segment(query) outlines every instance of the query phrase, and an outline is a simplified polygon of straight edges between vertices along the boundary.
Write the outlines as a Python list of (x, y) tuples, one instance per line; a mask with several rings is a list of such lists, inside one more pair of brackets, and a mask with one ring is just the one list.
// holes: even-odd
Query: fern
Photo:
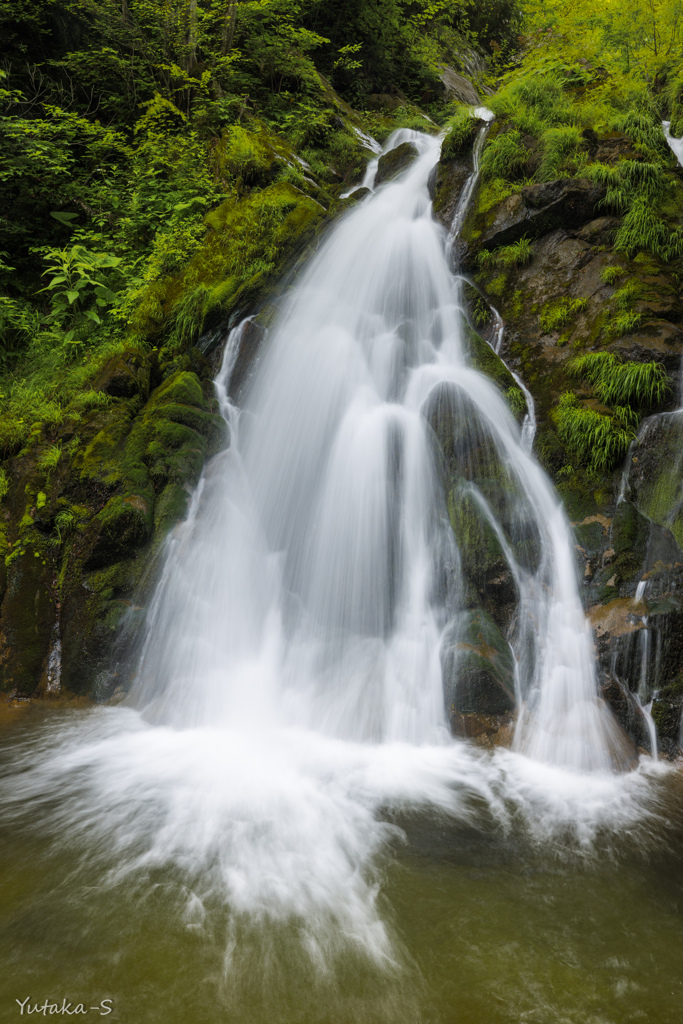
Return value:
[(626, 409), (649, 409), (660, 404), (667, 395), (669, 388), (669, 379), (663, 364), (655, 362), (643, 363), (631, 361), (622, 362), (616, 354), (605, 352), (587, 354), (571, 361), (570, 368), (571, 373), (588, 381), (593, 387), (598, 398), (605, 404), (613, 407), (615, 413), (627, 418)]
[(625, 272), (623, 268), (614, 265), (612, 266), (608, 266), (603, 269), (600, 274), (601, 281), (608, 286), (614, 285), (620, 277), (624, 276)]
[(540, 326), (544, 333), (549, 333), (562, 327), (569, 323), (576, 315), (586, 307), (588, 301), (584, 298), (579, 299), (563, 299), (556, 303), (548, 305), (541, 313), (539, 317)]
[(483, 250), (478, 254), (477, 261), (479, 266), (485, 269), (491, 269), (497, 267), (508, 268), (527, 265), (533, 257), (533, 241), (525, 236), (509, 246), (502, 246), (492, 250)]
[(565, 392), (560, 398), (555, 417), (559, 435), (564, 444), (591, 470), (606, 472), (613, 468), (624, 456), (635, 435), (633, 428), (630, 424), (609, 415), (605, 415), (580, 405), (576, 396), (571, 392)]

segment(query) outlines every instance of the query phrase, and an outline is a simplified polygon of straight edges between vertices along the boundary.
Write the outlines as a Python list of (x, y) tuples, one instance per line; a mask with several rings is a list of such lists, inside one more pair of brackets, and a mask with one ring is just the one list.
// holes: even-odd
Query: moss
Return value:
[(18, 548), (18, 555), (8, 565), (6, 586), (2, 609), (4, 651), (2, 661), (2, 689), (29, 697), (39, 691), (45, 670), (56, 610), (52, 584), (52, 567), (49, 552), (45, 550), (45, 541), (36, 536)]
[(505, 364), (493, 350), (469, 324), (465, 321), (463, 332), (470, 362), (473, 367), (483, 373), (496, 383), (501, 390), (513, 413), (518, 419), (523, 418), (526, 411), (526, 403), (514, 379)]

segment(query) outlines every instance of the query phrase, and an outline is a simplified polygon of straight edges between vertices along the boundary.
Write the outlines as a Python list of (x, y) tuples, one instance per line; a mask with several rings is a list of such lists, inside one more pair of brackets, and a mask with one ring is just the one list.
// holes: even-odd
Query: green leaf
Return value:
[(101, 319), (95, 310), (88, 310), (85, 314), (87, 317), (97, 324), (101, 324)]
[(69, 304), (73, 304), (79, 297), (77, 290), (70, 290), (66, 292), (66, 294), (69, 301)]
[(58, 211), (51, 211), (50, 216), (65, 226), (72, 226), (71, 222), (79, 216), (77, 213), (73, 213)]

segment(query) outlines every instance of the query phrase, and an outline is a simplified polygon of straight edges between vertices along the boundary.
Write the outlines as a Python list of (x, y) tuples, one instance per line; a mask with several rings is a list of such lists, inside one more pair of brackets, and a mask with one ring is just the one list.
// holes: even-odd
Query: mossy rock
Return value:
[[(502, 392), (515, 417), (521, 422), (526, 414), (526, 405), (522, 394), (514, 378), (503, 361), (490, 346), (467, 321), (463, 323), (463, 335), (469, 358), (470, 364), (494, 382)], [(516, 399), (515, 392), (522, 395), (523, 408)]]
[(376, 186), (392, 180), (412, 163), (418, 156), (417, 146), (410, 142), (404, 142), (382, 156), (379, 160), (375, 181)]
[(94, 543), (85, 564), (85, 569), (95, 569), (113, 563), (146, 543), (151, 535), (153, 524), (153, 505), (149, 495), (129, 494), (113, 497), (91, 523), (91, 531), (94, 536)]
[(147, 398), (150, 388), (151, 367), (149, 357), (144, 353), (135, 349), (129, 349), (123, 353), (115, 356), (106, 363), (93, 382), (93, 389), (118, 398), (132, 398), (137, 395)]
[(515, 672), (514, 659), (509, 644), (490, 616), (480, 608), (459, 614), (447, 629), (442, 642), (441, 655), (445, 702), (450, 717), (461, 714), (503, 715), (515, 708)]
[(663, 752), (668, 755), (675, 755), (681, 748), (681, 729), (683, 710), (683, 675), (680, 675), (676, 681), (660, 691), (653, 702), (651, 711), (653, 720), (657, 729), (658, 739)]
[(656, 417), (641, 434), (633, 454), (629, 479), (636, 507), (648, 519), (671, 532), (679, 548), (683, 553), (683, 416), (677, 413)]
[[(62, 569), (62, 677), (64, 686), (74, 692), (89, 693), (97, 677), (97, 695), (107, 695), (110, 682), (122, 680), (109, 669), (117, 662), (121, 631), (135, 631), (153, 586), (165, 536), (175, 523), (186, 515), (191, 489), (198, 481), (206, 459), (229, 443), (226, 422), (214, 411), (197, 375), (181, 368), (170, 374), (154, 391), (137, 417), (124, 400), (96, 417), (91, 426), (95, 436), (74, 458), (73, 485), (101, 502), (89, 524), (73, 536), (66, 549)], [(85, 663), (79, 652), (87, 652)]]
[(2, 689), (23, 696), (31, 696), (39, 692), (44, 679), (56, 615), (56, 604), (53, 583), (53, 567), (48, 555), (37, 544), (27, 543), (8, 566), (7, 584), (1, 611), (0, 654), (0, 666), (2, 670)]

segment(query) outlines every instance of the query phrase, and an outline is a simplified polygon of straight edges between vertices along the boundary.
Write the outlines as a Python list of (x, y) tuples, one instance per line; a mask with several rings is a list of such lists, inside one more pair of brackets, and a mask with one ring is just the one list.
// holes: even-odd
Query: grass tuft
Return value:
[(586, 354), (571, 361), (570, 370), (574, 376), (581, 377), (592, 385), (597, 396), (603, 403), (623, 412), (626, 407), (645, 411), (657, 406), (665, 399), (669, 391), (669, 379), (663, 364), (655, 362), (642, 363), (631, 361), (622, 362), (614, 353), (600, 352)]

